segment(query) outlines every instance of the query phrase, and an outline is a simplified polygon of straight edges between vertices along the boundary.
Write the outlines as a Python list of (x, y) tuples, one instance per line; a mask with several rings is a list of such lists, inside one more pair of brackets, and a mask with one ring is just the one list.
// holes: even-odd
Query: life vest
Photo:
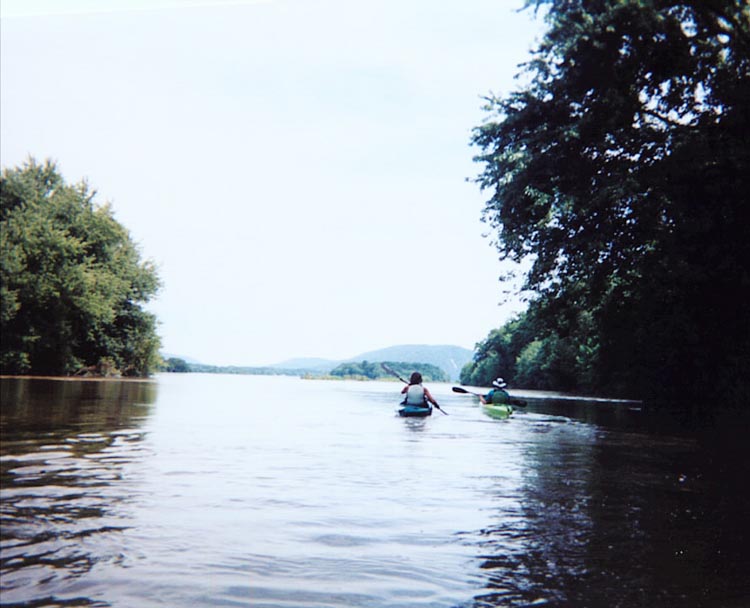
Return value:
[(493, 389), (490, 394), (490, 399), (489, 401), (493, 404), (505, 404), (509, 402), (510, 396), (505, 390), (501, 389)]
[(420, 406), (424, 405), (426, 401), (425, 396), (425, 391), (424, 387), (420, 384), (416, 384), (414, 385), (409, 385), (406, 395), (405, 404), (408, 405), (416, 405)]

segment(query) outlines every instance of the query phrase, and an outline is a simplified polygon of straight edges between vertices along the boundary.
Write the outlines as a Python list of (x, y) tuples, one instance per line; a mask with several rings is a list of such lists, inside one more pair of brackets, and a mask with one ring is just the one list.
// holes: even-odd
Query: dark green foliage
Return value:
[(0, 274), (2, 291), (0, 369), (4, 373), (70, 374), (84, 367), (99, 366), (102, 361), (128, 375), (143, 376), (157, 368), (159, 339), (155, 332), (156, 318), (140, 307), (157, 292), (159, 281), (152, 263), (143, 262), (126, 229), (115, 220), (108, 205), (94, 205), (95, 193), (84, 183), (67, 185), (53, 163), (38, 164), (30, 159), (23, 167), (3, 170), (0, 187)]
[(492, 330), (485, 340), (477, 344), (473, 361), (467, 364), (461, 371), (460, 380), (462, 384), (477, 386), (490, 386), (492, 381), (499, 375), (511, 384), (516, 384), (516, 360), (525, 344), (533, 339), (533, 335), (526, 336), (528, 328), (527, 315), (524, 314), (509, 322), (500, 329)]
[(592, 334), (591, 315), (583, 311), (576, 318), (576, 333), (568, 332), (564, 335), (556, 331), (551, 331), (540, 319), (539, 307), (534, 306), (532, 310), (520, 315), (499, 329), (491, 331), (487, 338), (477, 345), (473, 361), (463, 368), (460, 378), (462, 384), (488, 387), (496, 377), (503, 377), (511, 387), (546, 390), (559, 390), (593, 392), (596, 388), (591, 377), (591, 371), (596, 368), (597, 350), (595, 338)]
[(750, 179), (750, 7), (741, 0), (642, 1), (628, 0), (542, 0), (530, 3), (547, 10), (548, 33), (527, 68), (531, 84), (505, 99), (488, 99), (489, 120), (473, 133), (485, 169), (477, 181), (491, 193), (483, 218), (498, 231), (497, 246), (502, 258), (518, 260), (530, 255), (534, 261), (525, 286), (538, 295), (531, 307), (537, 338), (544, 343), (527, 349), (522, 369), (548, 368), (550, 382), (566, 384), (552, 369), (575, 366), (580, 357), (591, 358), (586, 377), (570, 378), (575, 387), (653, 399), (677, 399), (711, 391), (726, 403), (745, 405), (750, 401), (750, 320), (744, 295), (750, 287), (750, 242), (746, 225)]
[[(370, 379), (391, 378), (394, 377), (384, 370), (379, 362), (362, 361), (342, 363), (330, 372), (331, 376), (365, 378)], [(449, 380), (448, 375), (441, 369), (432, 364), (422, 363), (394, 362), (383, 362), (407, 381), (413, 372), (419, 372), (422, 376), (424, 381), (445, 382)]]

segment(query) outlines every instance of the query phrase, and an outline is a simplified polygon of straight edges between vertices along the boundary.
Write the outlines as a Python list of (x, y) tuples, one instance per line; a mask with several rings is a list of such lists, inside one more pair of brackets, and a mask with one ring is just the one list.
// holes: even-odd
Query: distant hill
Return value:
[(468, 349), (452, 345), (398, 345), (363, 353), (343, 360), (332, 360), (320, 358), (296, 358), (270, 365), (255, 367), (225, 366), (216, 366), (200, 363), (194, 359), (169, 353), (161, 353), (164, 358), (179, 358), (189, 364), (193, 371), (235, 373), (300, 375), (305, 373), (318, 374), (328, 374), (335, 368), (344, 363), (368, 361), (369, 362), (407, 362), (433, 365), (443, 370), (452, 381), (458, 380), (461, 368), (473, 358), (473, 352)]
[(317, 373), (328, 373), (342, 363), (368, 361), (372, 362), (393, 361), (414, 362), (432, 364), (444, 370), (451, 380), (457, 380), (463, 366), (471, 360), (473, 352), (468, 349), (451, 345), (398, 345), (377, 350), (365, 352), (344, 360), (334, 361), (325, 359), (307, 358), (290, 359), (267, 367), (277, 369), (307, 370)]
[(472, 359), (473, 351), (462, 347), (451, 345), (397, 345), (378, 350), (366, 352), (349, 359), (346, 361), (398, 361), (428, 363), (436, 366), (444, 370), (451, 380), (457, 380), (463, 366)]

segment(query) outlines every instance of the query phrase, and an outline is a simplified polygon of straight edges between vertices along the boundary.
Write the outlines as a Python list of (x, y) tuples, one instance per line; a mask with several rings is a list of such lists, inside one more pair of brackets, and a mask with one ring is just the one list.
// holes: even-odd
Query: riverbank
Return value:
[(49, 380), (61, 381), (96, 382), (149, 382), (153, 383), (157, 380), (152, 377), (128, 377), (106, 376), (59, 376), (37, 375), (0, 375), (0, 381), (7, 379)]

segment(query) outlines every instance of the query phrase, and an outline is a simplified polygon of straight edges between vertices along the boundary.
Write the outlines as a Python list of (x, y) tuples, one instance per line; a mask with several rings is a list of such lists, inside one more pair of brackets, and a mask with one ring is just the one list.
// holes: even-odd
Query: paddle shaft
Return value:
[(408, 385), (410, 383), (404, 379), (394, 370), (388, 366), (384, 363), (381, 363), (382, 368), (387, 372), (393, 375), (397, 378), (403, 382)]
[[(465, 394), (470, 394), (475, 396), (484, 398), (484, 395), (467, 390), (462, 387), (452, 387), (453, 392)], [(510, 398), (508, 402), (512, 405), (520, 407), (526, 407), (527, 403), (526, 401)]]
[(460, 387), (454, 387), (456, 386), (452, 387), (453, 392), (465, 394), (471, 394), (477, 396), (483, 396), (478, 393), (472, 392)]

